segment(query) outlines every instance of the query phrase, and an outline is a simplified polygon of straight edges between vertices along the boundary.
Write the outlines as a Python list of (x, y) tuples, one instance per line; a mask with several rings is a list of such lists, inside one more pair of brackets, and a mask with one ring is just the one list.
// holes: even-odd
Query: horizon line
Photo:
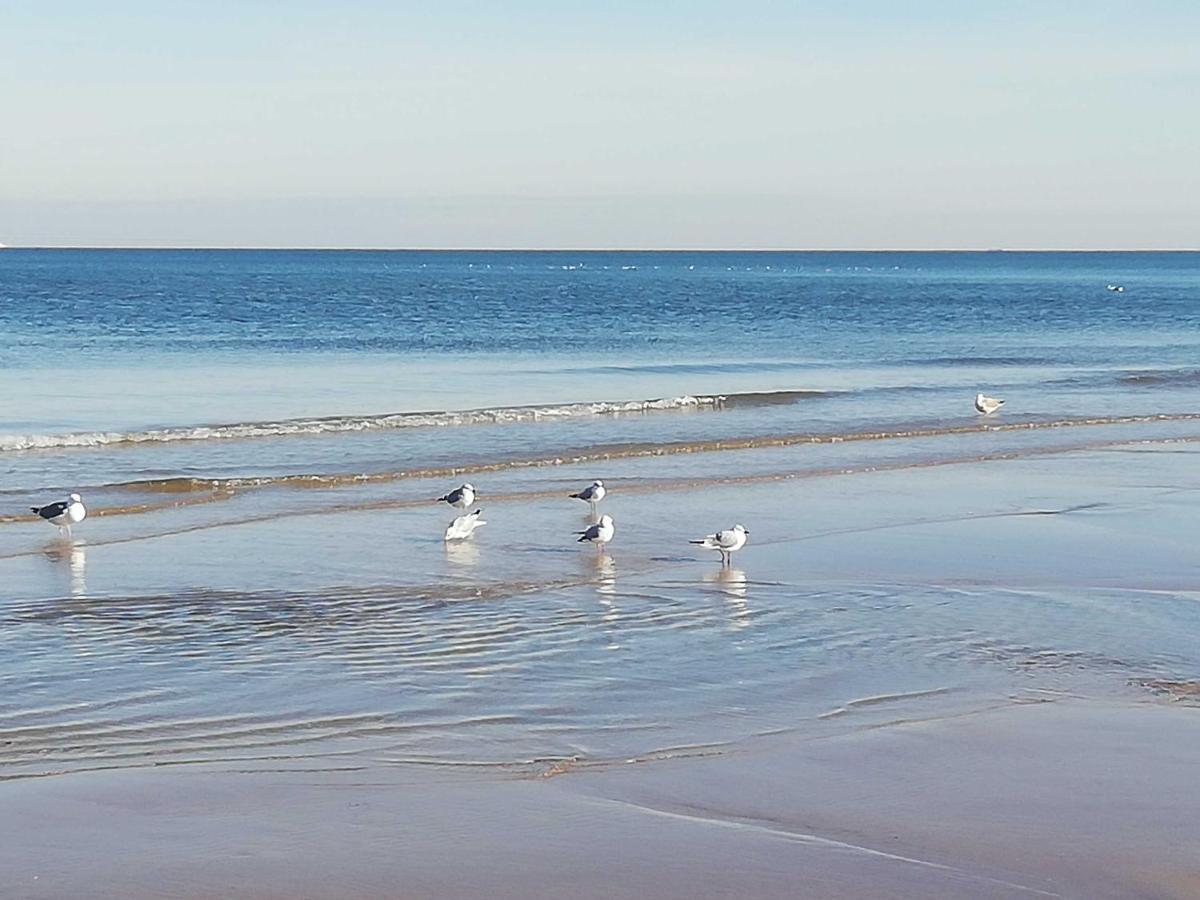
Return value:
[(1100, 247), (1078, 248), (1046, 247), (953, 247), (931, 248), (882, 247), (819, 247), (789, 248), (754, 247), (684, 247), (508, 246), (416, 246), (256, 245), (183, 244), (175, 245), (35, 244), (22, 245), (0, 243), (0, 250), (119, 250), (142, 251), (300, 251), (327, 252), (469, 252), (492, 253), (504, 252), (597, 253), (981, 253), (1198, 253), (1200, 247)]

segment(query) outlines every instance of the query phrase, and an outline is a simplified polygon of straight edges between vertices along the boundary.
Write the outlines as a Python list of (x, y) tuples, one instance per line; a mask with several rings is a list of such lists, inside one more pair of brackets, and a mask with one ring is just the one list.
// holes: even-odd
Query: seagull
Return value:
[(602, 480), (596, 480), (589, 486), (577, 493), (571, 494), (570, 497), (584, 501), (589, 503), (594, 513), (598, 503), (605, 497), (607, 492)]
[(742, 548), (745, 544), (749, 533), (742, 524), (737, 524), (733, 528), (720, 531), (697, 540), (692, 540), (688, 543), (700, 545), (707, 549), (718, 550), (721, 554), (723, 567), (730, 566), (732, 553)]
[(985, 415), (989, 415), (999, 409), (1005, 402), (1005, 400), (986, 396), (982, 393), (977, 393), (975, 400), (975, 407), (977, 411)]
[(44, 520), (56, 526), (69, 537), (71, 533), (71, 525), (83, 521), (86, 516), (86, 510), (79, 493), (71, 493), (67, 500), (54, 503), (40, 507), (31, 507), (31, 511), (39, 516)]
[(598, 551), (602, 550), (604, 545), (611, 541), (615, 534), (615, 524), (611, 516), (606, 514), (601, 517), (599, 522), (580, 532), (575, 532), (580, 536), (577, 542), (591, 542), (597, 546)]
[(453, 541), (464, 540), (471, 537), (475, 529), (486, 524), (480, 517), (483, 509), (477, 509), (468, 514), (456, 517), (446, 529), (444, 537), (444, 541)]
[(470, 483), (465, 483), (458, 488), (439, 498), (439, 502), (443, 501), (458, 509), (466, 509), (473, 505), (476, 495), (474, 487)]

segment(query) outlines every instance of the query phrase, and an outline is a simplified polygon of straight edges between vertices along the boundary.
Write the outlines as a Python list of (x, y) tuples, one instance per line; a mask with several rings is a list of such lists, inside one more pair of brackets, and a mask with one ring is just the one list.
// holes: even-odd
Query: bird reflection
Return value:
[(591, 566), (595, 574), (595, 582), (599, 593), (605, 595), (614, 595), (616, 591), (616, 567), (614, 559), (606, 554), (600, 554), (591, 561)]
[[(604, 610), (601, 621), (607, 625), (614, 625), (621, 619), (621, 610), (617, 605), (616, 566), (612, 556), (603, 553), (591, 559), (588, 565), (594, 574), (594, 582), (601, 606)], [(609, 642), (608, 649), (619, 649), (615, 634), (608, 633)]]
[(70, 539), (64, 539), (53, 542), (43, 549), (43, 554), (52, 562), (66, 567), (70, 576), (70, 592), (73, 597), (83, 597), (87, 594), (86, 579), (86, 551), (83, 544)]
[(480, 553), (478, 545), (470, 541), (455, 541), (444, 543), (445, 551), (447, 560), (455, 565), (467, 568), (472, 568), (478, 565), (480, 557)]
[(728, 568), (704, 574), (705, 582), (714, 584), (719, 591), (727, 597), (731, 616), (735, 627), (746, 627), (749, 623), (749, 610), (747, 604), (747, 598), (748, 594), (746, 574), (743, 570)]

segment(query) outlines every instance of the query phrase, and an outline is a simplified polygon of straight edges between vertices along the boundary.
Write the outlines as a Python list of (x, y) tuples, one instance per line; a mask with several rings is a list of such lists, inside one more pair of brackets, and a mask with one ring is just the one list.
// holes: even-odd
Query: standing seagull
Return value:
[(731, 559), (732, 553), (742, 548), (746, 543), (748, 532), (743, 525), (737, 524), (731, 529), (723, 530), (698, 540), (692, 540), (688, 543), (700, 545), (707, 549), (718, 550), (721, 554), (723, 568), (731, 565)]
[(1005, 400), (986, 396), (982, 392), (976, 394), (975, 403), (975, 407), (977, 411), (985, 415), (989, 415), (999, 409), (1005, 402)]
[(54, 503), (40, 507), (31, 507), (31, 511), (39, 516), (44, 520), (56, 526), (69, 537), (71, 533), (71, 526), (84, 520), (86, 516), (86, 509), (79, 494), (71, 493), (67, 500)]
[(463, 540), (470, 538), (476, 528), (488, 524), (479, 518), (483, 509), (477, 509), (472, 512), (455, 518), (445, 531), (444, 540), (449, 541)]
[(573, 498), (588, 502), (593, 513), (595, 513), (597, 504), (605, 497), (607, 492), (602, 480), (597, 480), (581, 491), (570, 495)]
[(591, 525), (588, 529), (575, 533), (579, 535), (578, 542), (591, 542), (597, 546), (598, 552), (602, 550), (604, 545), (611, 541), (615, 534), (615, 523), (610, 515), (604, 514), (598, 523)]
[(455, 508), (461, 509), (465, 509), (473, 505), (476, 495), (474, 487), (470, 483), (465, 483), (442, 497), (438, 498), (439, 502), (446, 502)]

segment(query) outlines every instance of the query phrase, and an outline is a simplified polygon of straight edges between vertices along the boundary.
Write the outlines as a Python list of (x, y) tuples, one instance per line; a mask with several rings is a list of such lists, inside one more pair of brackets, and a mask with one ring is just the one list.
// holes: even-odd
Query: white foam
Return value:
[(308, 435), (412, 428), (524, 422), (582, 417), (615, 416), (661, 411), (719, 407), (726, 398), (722, 396), (684, 396), (679, 397), (612, 402), (604, 401), (536, 406), (501, 407), (472, 410), (418, 413), (396, 413), (373, 416), (347, 416), (230, 424), (171, 427), (138, 431), (96, 431), (53, 434), (0, 435), (0, 452), (46, 449), (95, 447), (108, 445), (239, 439), (296, 435)]

